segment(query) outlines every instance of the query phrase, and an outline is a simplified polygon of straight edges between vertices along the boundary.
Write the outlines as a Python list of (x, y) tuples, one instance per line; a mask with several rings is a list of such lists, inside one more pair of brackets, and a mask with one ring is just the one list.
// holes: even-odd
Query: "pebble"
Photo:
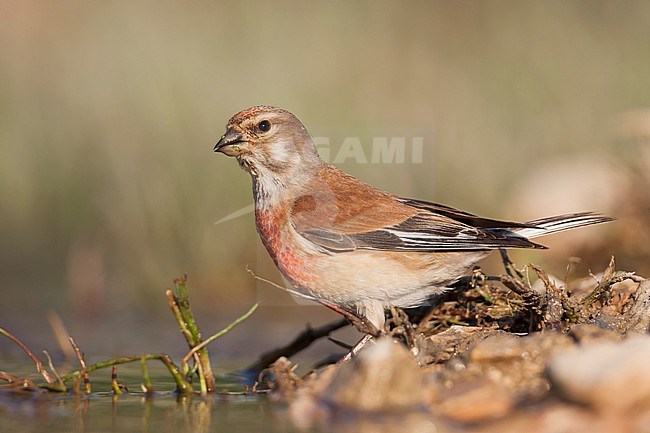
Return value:
[(514, 394), (488, 381), (481, 383), (472, 383), (465, 386), (458, 386), (452, 391), (445, 395), (443, 400), (432, 408), (435, 413), (446, 417), (458, 422), (471, 423), (493, 419), (500, 418), (508, 414), (516, 402)]
[(550, 361), (548, 372), (551, 382), (560, 395), (572, 402), (589, 405), (603, 411), (638, 411), (643, 407), (646, 411), (650, 409), (650, 371), (648, 367), (650, 360), (650, 336), (633, 336), (619, 343), (613, 342), (596, 343), (570, 351), (564, 351), (557, 354)]
[(389, 338), (380, 338), (376, 343), (365, 349), (352, 361), (337, 368), (329, 384), (321, 395), (322, 399), (335, 406), (349, 410), (363, 412), (392, 412), (421, 407), (425, 404), (424, 379), (421, 369), (405, 347)]

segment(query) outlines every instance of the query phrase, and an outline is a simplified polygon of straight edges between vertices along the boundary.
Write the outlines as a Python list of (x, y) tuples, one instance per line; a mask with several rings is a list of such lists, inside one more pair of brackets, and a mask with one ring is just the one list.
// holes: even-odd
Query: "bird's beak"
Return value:
[(216, 144), (214, 147), (214, 151), (223, 153), (228, 156), (237, 156), (242, 153), (242, 144), (246, 143), (243, 133), (232, 128), (228, 128), (225, 134), (221, 136), (220, 140)]

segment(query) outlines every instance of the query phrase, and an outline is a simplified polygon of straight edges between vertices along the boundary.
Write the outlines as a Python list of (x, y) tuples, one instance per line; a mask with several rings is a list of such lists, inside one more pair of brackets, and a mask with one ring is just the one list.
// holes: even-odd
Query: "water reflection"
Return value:
[(290, 425), (279, 421), (276, 416), (268, 410), (266, 399), (261, 396), (238, 396), (222, 395), (206, 398), (196, 395), (181, 395), (159, 392), (149, 396), (139, 393), (126, 393), (119, 395), (107, 393), (96, 393), (89, 395), (62, 395), (43, 393), (26, 393), (0, 390), (0, 431), (43, 432), (55, 433), (71, 431), (75, 433), (137, 431), (162, 433), (167, 432), (178, 432), (239, 431), (243, 432), (274, 431), (293, 431)]
[(0, 389), (0, 432), (50, 433), (69, 432), (80, 433), (113, 432), (131, 432), (135, 431), (161, 433), (172, 432), (204, 433), (209, 432), (315, 432), (323, 430), (342, 432), (400, 432), (405, 431), (424, 432), (433, 432), (437, 430), (429, 417), (422, 414), (411, 417), (383, 417), (375, 416), (363, 418), (345, 417), (316, 426), (298, 426), (290, 422), (288, 415), (281, 407), (270, 405), (265, 396), (222, 395), (205, 398), (198, 395), (179, 395), (169, 392), (157, 392), (150, 396), (140, 393), (126, 393), (115, 395), (111, 393), (77, 394), (60, 395), (51, 393), (14, 392)]

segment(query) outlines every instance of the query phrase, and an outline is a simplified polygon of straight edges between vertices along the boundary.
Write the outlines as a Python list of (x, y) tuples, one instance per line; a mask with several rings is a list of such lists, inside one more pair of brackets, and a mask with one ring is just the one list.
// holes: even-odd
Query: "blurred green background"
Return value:
[[(257, 237), (251, 213), (216, 225), (217, 220), (252, 203), (249, 177), (233, 161), (211, 151), (229, 116), (251, 105), (270, 104), (292, 110), (315, 136), (357, 137), (370, 147), (373, 136), (410, 135), (424, 137), (423, 161), (419, 164), (339, 164), (341, 168), (376, 186), (403, 195), (438, 201), (487, 216), (509, 219), (530, 219), (565, 211), (599, 210), (619, 217), (617, 224), (549, 238), (550, 252), (516, 254), (518, 264), (534, 259), (562, 277), (569, 257), (582, 256), (584, 269), (601, 270), (615, 252), (621, 268), (649, 273), (650, 101), (650, 3), (646, 1), (494, 1), (242, 2), (94, 1), (44, 2), (0, 1), (0, 324), (39, 346), (52, 343), (46, 313), (56, 310), (82, 347), (108, 352), (169, 350), (170, 338), (181, 347), (163, 292), (173, 278), (188, 272), (192, 301), (206, 333), (217, 330), (261, 297), (265, 306), (235, 337), (228, 336), (231, 356), (246, 356), (283, 341), (310, 320), (314, 325), (334, 317), (322, 307), (294, 307), (278, 289), (264, 288), (245, 271), (247, 265), (259, 275), (281, 282)], [(0, 343), (0, 354), (14, 349)], [(238, 346), (245, 337), (255, 346)]]

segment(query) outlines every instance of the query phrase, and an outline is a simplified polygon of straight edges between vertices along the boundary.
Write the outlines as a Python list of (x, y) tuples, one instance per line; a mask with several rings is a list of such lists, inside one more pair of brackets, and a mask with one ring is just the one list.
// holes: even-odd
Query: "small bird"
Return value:
[(588, 212), (569, 214), (520, 223), (484, 218), (440, 204), (398, 196), (375, 188), (345, 173), (321, 159), (310, 135), (298, 118), (286, 110), (269, 106), (255, 106), (235, 114), (228, 122), (225, 132), (213, 149), (235, 159), (252, 177), (256, 227), (262, 241), (279, 270), (299, 294), (315, 300), (353, 320), (362, 331), (375, 336), (384, 328), (385, 309), (390, 306), (405, 308), (419, 306), (432, 295), (440, 293), (467, 274), (475, 264), (497, 248), (546, 248), (529, 240), (535, 237), (584, 226), (611, 221), (610, 217)]

